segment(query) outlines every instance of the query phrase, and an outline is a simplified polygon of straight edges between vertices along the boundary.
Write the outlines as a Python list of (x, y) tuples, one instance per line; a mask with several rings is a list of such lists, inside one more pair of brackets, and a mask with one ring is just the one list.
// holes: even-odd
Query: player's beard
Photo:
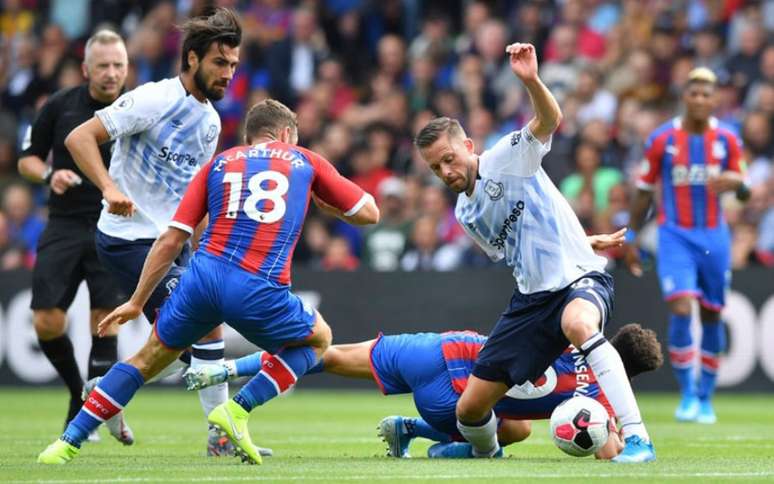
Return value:
[(206, 98), (212, 101), (218, 101), (222, 99), (225, 94), (225, 89), (223, 92), (219, 92), (215, 91), (208, 86), (207, 81), (203, 74), (201, 65), (199, 66), (193, 76), (196, 87), (203, 93)]

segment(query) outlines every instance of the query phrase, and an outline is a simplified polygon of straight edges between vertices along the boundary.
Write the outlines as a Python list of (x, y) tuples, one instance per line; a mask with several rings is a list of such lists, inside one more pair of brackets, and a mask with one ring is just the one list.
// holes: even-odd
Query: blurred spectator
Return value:
[(33, 210), (33, 201), (30, 190), (25, 184), (17, 183), (7, 187), (3, 195), (2, 204), (3, 211), (7, 219), (8, 230), (12, 239), (20, 242), (30, 253), (34, 253), (36, 249), (38, 240), (45, 226), (45, 221), (38, 216)]
[(731, 78), (733, 85), (742, 90), (742, 97), (746, 94), (747, 90), (751, 83), (759, 77), (760, 73), (760, 59), (764, 41), (764, 32), (760, 25), (753, 24), (751, 25), (746, 25), (740, 34), (740, 40), (739, 51), (728, 59), (726, 63), (726, 68)]
[(769, 178), (772, 172), (772, 158), (774, 155), (774, 140), (772, 136), (771, 117), (759, 111), (749, 113), (744, 122), (742, 132), (742, 136), (749, 166), (748, 177), (751, 184), (756, 185), (763, 183)]
[(693, 37), (693, 46), (695, 50), (695, 65), (698, 67), (708, 67), (717, 73), (721, 72), (725, 69), (726, 59), (724, 54), (722, 40), (718, 27), (714, 26), (706, 26), (695, 33)]
[(454, 207), (450, 206), (448, 200), (445, 190), (437, 185), (428, 185), (422, 190), (420, 204), (420, 211), (421, 215), (426, 215), (432, 218), (436, 224), (436, 231), (440, 239), (440, 243), (451, 243), (456, 242), (462, 238), (466, 237), (463, 230), (457, 222), (454, 213)]
[(0, 271), (8, 271), (21, 268), (25, 263), (25, 250), (19, 243), (14, 241), (11, 237), (7, 217), (0, 211)]
[(575, 90), (579, 75), (583, 65), (577, 50), (577, 29), (567, 24), (563, 24), (553, 28), (550, 41), (554, 47), (554, 52), (550, 59), (544, 62), (540, 68), (540, 74), (543, 81), (555, 96), (560, 105), (568, 94)]
[(314, 85), (316, 68), (327, 54), (328, 50), (323, 33), (318, 24), (315, 12), (302, 6), (293, 12), (290, 35), (286, 38), (273, 43), (269, 49), (267, 54), (272, 93), (281, 101), (294, 106), (298, 98), (311, 89)]
[(411, 231), (412, 225), (407, 216), (405, 197), (406, 197), (406, 185), (402, 180), (396, 177), (392, 177), (383, 181), (379, 189), (378, 196), (381, 218), (379, 223), (366, 229), (364, 237), (364, 260), (368, 268), (379, 271), (394, 271), (400, 267), (400, 259), (406, 248)]
[(436, 220), (430, 216), (421, 216), (414, 224), (411, 238), (412, 248), (405, 253), (401, 260), (401, 268), (406, 271), (445, 271), (452, 270), (458, 267), (460, 260), (460, 248), (452, 244), (443, 244), (436, 231)]
[(611, 124), (614, 120), (617, 106), (617, 99), (613, 94), (600, 86), (601, 74), (596, 67), (589, 66), (583, 69), (580, 73), (574, 94), (579, 99), (580, 105), (577, 114), (577, 121), (582, 124), (597, 119)]
[[(574, 30), (575, 45), (575, 51), (578, 56), (591, 60), (599, 60), (605, 55), (605, 38), (599, 33), (590, 28), (587, 23), (588, 16), (591, 12), (581, 0), (567, 0), (563, 3), (560, 15), (562, 23), (570, 27)], [(567, 40), (557, 37), (553, 37), (548, 40), (545, 51), (545, 60), (551, 61), (561, 59), (561, 54), (558, 52), (563, 48), (555, 43)]]
[(333, 237), (330, 241), (326, 249), (325, 254), (322, 260), (322, 269), (328, 271), (353, 271), (357, 269), (360, 263), (356, 256), (352, 254), (349, 243), (345, 237)]
[(618, 169), (600, 166), (600, 155), (595, 147), (587, 143), (581, 143), (575, 151), (576, 172), (563, 180), (560, 186), (562, 194), (573, 204), (578, 204), (582, 192), (590, 192), (593, 197), (594, 210), (600, 212), (607, 210), (609, 202), (609, 194), (611, 189), (622, 181), (622, 174)]
[(382, 182), (393, 175), (392, 171), (385, 166), (389, 158), (385, 156), (385, 152), (378, 152), (372, 149), (371, 145), (363, 143), (354, 148), (351, 156), (352, 180), (367, 192), (375, 194), (379, 193), (379, 187)]

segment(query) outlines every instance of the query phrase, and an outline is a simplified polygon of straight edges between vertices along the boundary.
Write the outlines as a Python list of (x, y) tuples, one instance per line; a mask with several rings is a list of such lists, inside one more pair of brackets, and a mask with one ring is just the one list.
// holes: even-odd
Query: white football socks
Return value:
[(487, 422), (479, 426), (470, 426), (457, 421), (457, 427), (462, 435), (473, 447), (473, 455), (477, 457), (492, 457), (500, 448), (497, 439), (497, 418), (496, 420), (493, 410)]
[[(216, 407), (228, 400), (228, 383), (225, 382), (220, 384), (215, 385), (202, 389), (198, 391), (201, 406), (206, 417)], [(222, 356), (225, 343), (221, 340), (207, 343), (193, 345), (193, 354), (204, 353), (208, 351), (219, 352), (222, 357), (215, 359), (205, 359), (192, 355), (191, 360), (191, 367), (195, 368), (202, 365), (223, 364), (225, 360)]]
[(625, 438), (633, 435), (637, 435), (644, 440), (651, 441), (644, 426), (638, 406), (621, 358), (616, 350), (601, 333), (596, 333), (581, 346), (581, 351), (592, 370), (601, 389), (610, 403), (620, 423)]

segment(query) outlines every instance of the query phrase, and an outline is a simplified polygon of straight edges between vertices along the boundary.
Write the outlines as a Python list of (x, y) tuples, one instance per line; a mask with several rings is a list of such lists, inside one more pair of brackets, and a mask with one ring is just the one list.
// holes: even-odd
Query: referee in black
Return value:
[[(65, 139), (72, 129), (93, 117), (95, 111), (110, 105), (122, 92), (127, 75), (128, 59), (124, 42), (118, 34), (108, 30), (100, 30), (87, 41), (82, 69), (86, 82), (78, 87), (61, 90), (49, 97), (32, 125), (28, 144), (21, 154), (18, 164), (19, 171), (26, 179), (50, 185), (49, 220), (37, 246), (37, 259), (34, 267), (31, 309), (40, 348), (64, 381), (71, 395), (66, 423), (74, 417), (82, 405), (81, 394), (83, 383), (74, 355), (72, 343), (66, 332), (66, 312), (73, 300), (81, 281), (86, 280), (90, 296), (92, 345), (89, 358), (88, 379), (103, 375), (117, 360), (117, 326), (104, 338), (97, 337), (97, 323), (122, 301), (112, 277), (101, 265), (97, 257), (94, 238), (102, 197), (100, 190), (81, 173), (64, 144)], [(103, 160), (110, 160), (111, 142), (100, 146)], [(53, 157), (50, 166), (46, 161), (51, 151)]]

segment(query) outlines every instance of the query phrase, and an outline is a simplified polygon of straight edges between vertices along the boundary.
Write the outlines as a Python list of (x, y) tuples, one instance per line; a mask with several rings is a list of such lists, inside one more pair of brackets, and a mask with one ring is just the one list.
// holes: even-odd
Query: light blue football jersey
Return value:
[(505, 136), (479, 157), (479, 177), (471, 197), (464, 193), (459, 194), (455, 211), (456, 217), (465, 230), (493, 261), (504, 260), (511, 267), (520, 292), (525, 294), (563, 289), (588, 272), (604, 270), (606, 259), (595, 254), (579, 221), (569, 204), (541, 167), (541, 160), (550, 149), (551, 140), (542, 144), (526, 127)]
[(120, 190), (133, 201), (136, 211), (132, 217), (122, 217), (108, 213), (105, 203), (97, 225), (99, 230), (108, 235), (128, 240), (157, 238), (167, 227), (189, 183), (200, 167), (210, 160), (215, 152), (221, 127), (219, 117), (210, 101), (201, 102), (186, 91), (179, 77), (147, 83), (121, 96), (111, 105), (95, 113), (106, 129), (114, 143), (109, 173)]

